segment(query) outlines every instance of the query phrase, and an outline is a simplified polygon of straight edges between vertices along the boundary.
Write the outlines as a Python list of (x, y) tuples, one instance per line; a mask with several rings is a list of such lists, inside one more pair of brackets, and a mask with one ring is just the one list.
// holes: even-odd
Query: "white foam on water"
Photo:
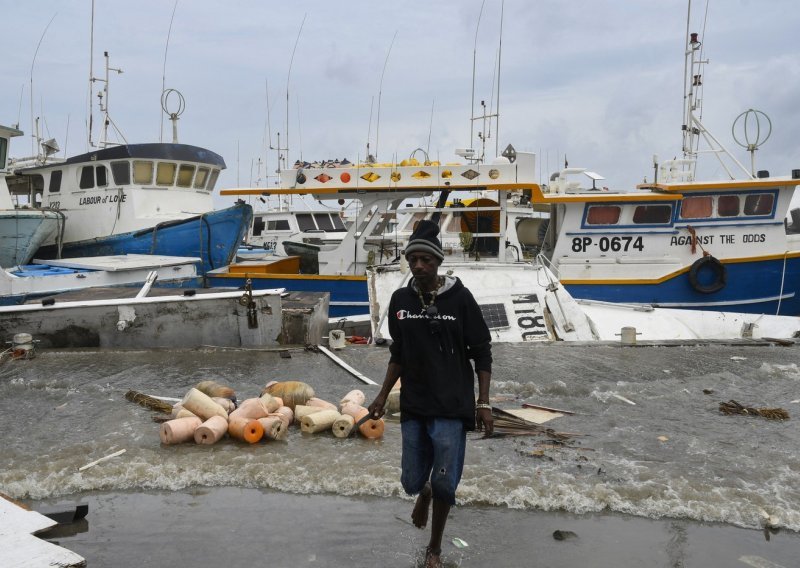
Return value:
[(787, 365), (773, 363), (763, 362), (758, 371), (770, 375), (771, 377), (786, 378), (793, 380), (800, 380), (800, 368), (796, 363), (786, 364)]

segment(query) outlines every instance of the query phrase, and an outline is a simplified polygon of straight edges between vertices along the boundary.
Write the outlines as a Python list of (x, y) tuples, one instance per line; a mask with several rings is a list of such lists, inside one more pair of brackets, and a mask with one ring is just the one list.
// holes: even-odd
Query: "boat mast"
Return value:
[(684, 83), (684, 114), (682, 127), (683, 135), (683, 159), (678, 169), (682, 178), (687, 181), (694, 181), (696, 173), (696, 163), (699, 153), (700, 135), (705, 140), (709, 148), (706, 152), (714, 154), (730, 179), (736, 179), (723, 158), (724, 155), (749, 178), (753, 177), (752, 173), (739, 162), (702, 124), (702, 108), (703, 66), (709, 62), (703, 58), (702, 43), (699, 38), (699, 34), (690, 32), (691, 8), (691, 0), (689, 0), (688, 5), (686, 35)]

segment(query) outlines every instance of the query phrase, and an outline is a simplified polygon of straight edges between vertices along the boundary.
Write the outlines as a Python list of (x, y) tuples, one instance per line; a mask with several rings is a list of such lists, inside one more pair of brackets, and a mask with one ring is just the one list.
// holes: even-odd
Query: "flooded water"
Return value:
[[(576, 412), (548, 423), (554, 430), (582, 434), (565, 447), (546, 447), (542, 456), (534, 455), (544, 438), (527, 436), (486, 439), (470, 434), (463, 479), (457, 495), (458, 505), (521, 511), (541, 510), (580, 514), (609, 511), (654, 519), (691, 519), (754, 529), (762, 527), (762, 510), (776, 517), (783, 528), (800, 532), (800, 438), (797, 415), (800, 410), (800, 347), (724, 346), (624, 347), (514, 344), (495, 346), (492, 391), (495, 406), (511, 408), (527, 402)], [(269, 380), (302, 380), (312, 385), (318, 396), (336, 402), (352, 388), (362, 388), (370, 401), (379, 387), (365, 385), (321, 354), (294, 349), (289, 359), (271, 351), (210, 351), (40, 352), (35, 360), (6, 362), (0, 369), (0, 491), (18, 499), (49, 500), (94, 492), (183, 491), (206, 487), (234, 487), (293, 494), (406, 499), (399, 482), (400, 430), (398, 422), (388, 420), (384, 437), (376, 442), (360, 438), (338, 439), (328, 434), (305, 435), (293, 427), (287, 441), (249, 445), (226, 439), (214, 446), (161, 446), (153, 413), (123, 398), (128, 389), (178, 398), (200, 380), (213, 379), (232, 385), (241, 399), (256, 395)], [(336, 353), (361, 372), (380, 383), (389, 357), (386, 348), (356, 345)], [(782, 407), (790, 413), (789, 421), (720, 413), (718, 404), (732, 399), (751, 407)], [(123, 448), (126, 453), (79, 473), (79, 467)]]

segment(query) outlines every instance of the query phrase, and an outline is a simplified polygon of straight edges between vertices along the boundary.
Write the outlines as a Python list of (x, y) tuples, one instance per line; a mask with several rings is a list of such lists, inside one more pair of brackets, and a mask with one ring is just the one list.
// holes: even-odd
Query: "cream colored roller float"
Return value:
[(264, 428), (258, 420), (248, 418), (241, 416), (235, 416), (230, 419), (228, 423), (228, 432), (230, 436), (236, 439), (248, 442), (252, 444), (260, 441), (264, 434)]
[(182, 407), (181, 407), (175, 415), (175, 418), (177, 418), (196, 417), (202, 421), (202, 420), (193, 413), (186, 409)]
[[(357, 428), (363, 437), (370, 438), (378, 438), (382, 437), (385, 425), (383, 419), (374, 420), (369, 419)], [(342, 407), (342, 414), (350, 415), (354, 418), (356, 423), (369, 413), (368, 409), (362, 406), (349, 403)]]
[(273, 396), (268, 393), (264, 393), (259, 397), (268, 413), (272, 413), (276, 411), (279, 407), (283, 406), (283, 402), (281, 398)]
[(284, 428), (287, 429), (292, 423), (294, 419), (294, 412), (289, 408), (285, 406), (280, 406), (275, 412), (270, 414), (270, 417), (274, 416), (280, 418), (284, 425)]
[(400, 389), (394, 389), (389, 392), (387, 397), (384, 409), (387, 414), (392, 414), (396, 413), (400, 411)]
[(349, 402), (356, 405), (363, 406), (365, 403), (365, 394), (360, 390), (356, 389), (347, 393), (341, 400), (339, 406), (340, 408)]
[(251, 419), (259, 419), (267, 416), (269, 412), (261, 398), (248, 398), (241, 402), (238, 408), (229, 414), (229, 419), (236, 417), (243, 417)]
[(297, 405), (294, 410), (294, 422), (298, 424), (302, 423), (302, 418), (307, 415), (309, 415), (321, 411), (325, 409), (315, 406)]
[(219, 416), (227, 420), (228, 414), (220, 405), (215, 402), (207, 395), (195, 388), (191, 388), (187, 393), (182, 400), (180, 404), (186, 409), (193, 413), (205, 421), (212, 416)]
[(193, 440), (195, 431), (202, 423), (199, 417), (193, 416), (192, 417), (178, 418), (162, 423), (160, 427), (160, 438), (162, 443), (168, 445), (188, 442)]
[(208, 445), (214, 444), (224, 436), (228, 429), (228, 421), (216, 414), (204, 422), (194, 431), (194, 439), (197, 444)]
[(284, 440), (288, 432), (288, 425), (284, 424), (283, 420), (278, 416), (271, 415), (267, 417), (258, 419), (258, 421), (262, 426), (264, 433), (264, 438), (275, 440)]
[(341, 415), (337, 410), (327, 409), (321, 409), (320, 411), (304, 416), (301, 420), (301, 430), (302, 432), (311, 434), (327, 430), (331, 430), (333, 424)]
[(310, 406), (314, 406), (325, 409), (334, 410), (338, 411), (338, 407), (334, 404), (330, 402), (316, 397), (311, 397), (304, 405)]
[(352, 415), (340, 414), (340, 417), (333, 424), (331, 428), (334, 435), (339, 438), (346, 438), (351, 434), (355, 426), (355, 420)]
[(218, 397), (212, 397), (212, 401), (213, 400), (229, 413), (235, 410), (236, 406), (234, 402), (228, 398)]

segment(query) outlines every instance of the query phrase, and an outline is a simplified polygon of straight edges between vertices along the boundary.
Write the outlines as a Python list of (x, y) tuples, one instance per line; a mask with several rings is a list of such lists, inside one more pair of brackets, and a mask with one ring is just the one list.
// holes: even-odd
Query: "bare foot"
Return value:
[(442, 568), (442, 564), (440, 556), (441, 554), (441, 550), (434, 550), (429, 547), (426, 548), (425, 561), (424, 568)]
[(411, 516), (414, 526), (421, 529), (425, 527), (427, 523), (432, 496), (432, 491), (430, 483), (426, 482), (422, 490), (417, 497), (413, 511)]

